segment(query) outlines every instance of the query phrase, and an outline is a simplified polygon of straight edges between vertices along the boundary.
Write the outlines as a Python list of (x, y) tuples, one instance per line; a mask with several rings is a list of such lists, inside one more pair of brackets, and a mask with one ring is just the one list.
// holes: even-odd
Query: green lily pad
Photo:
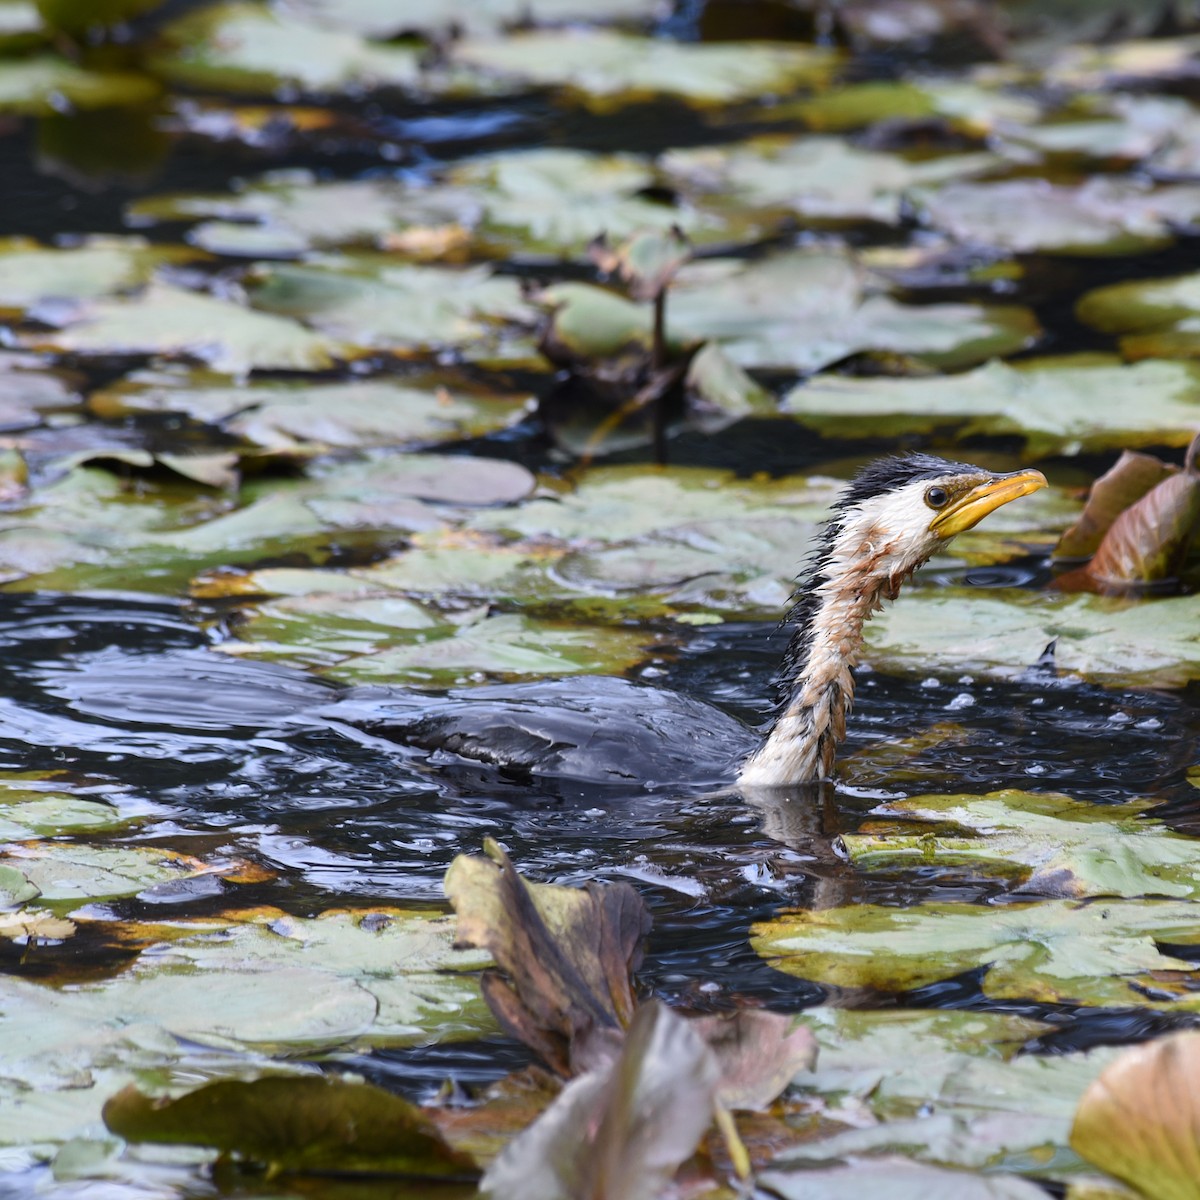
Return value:
[(347, 658), (326, 670), (327, 675), (355, 682), (397, 682), (433, 687), (447, 687), (492, 678), (509, 679), (589, 673), (618, 674), (644, 659), (655, 635), (614, 628), (573, 626), (510, 614), (483, 619), (457, 627), (452, 634), (390, 647), (374, 653)]
[(1121, 1006), (1155, 1004), (1136, 985), (1154, 971), (1188, 970), (1187, 964), (1158, 950), (1155, 940), (1183, 942), (1196, 938), (1196, 906), (1185, 901), (1119, 900), (1079, 903), (1061, 900), (984, 907), (960, 903), (932, 903), (909, 908), (862, 905), (818, 911), (796, 911), (752, 927), (752, 945), (777, 969), (822, 983), (893, 990), (917, 989), (978, 967), (989, 967), (981, 987), (990, 998)]
[(44, 842), (10, 846), (5, 852), (9, 862), (37, 887), (44, 902), (103, 898), (136, 894), (160, 884), (172, 883), (211, 870), (197, 859), (168, 851), (141, 847), (99, 847), (61, 842)]
[[(361, 1004), (351, 1007), (359, 1027), (317, 1034), (330, 1045), (351, 1036), (362, 1045), (412, 1044), (441, 1035), (472, 1036), (494, 1028), (474, 976), (465, 974), (487, 964), (487, 955), (453, 949), (453, 920), (399, 909), (331, 910), (313, 918), (297, 918), (269, 908), (230, 913), (217, 919), (175, 923), (149, 930), (166, 939), (150, 954), (143, 955), (127, 974), (102, 986), (110, 1002), (114, 991), (125, 991), (134, 1013), (143, 994), (157, 1004), (156, 987), (170, 990), (165, 983), (241, 977), (246, 998), (280, 972), (317, 977), (324, 987), (331, 981), (352, 984), (374, 1002), (364, 1023)], [(168, 1027), (176, 1033), (219, 1044), (279, 1044), (290, 1039), (269, 1023), (269, 1011), (286, 1012), (278, 998), (260, 1003), (259, 1017), (246, 1008), (238, 1020), (216, 1008), (206, 1011), (189, 1004)], [(165, 1023), (163, 1013), (152, 1018)]]
[(999, 162), (989, 154), (954, 155), (911, 162), (898, 155), (862, 149), (834, 137), (785, 138), (767, 137), (728, 147), (705, 147), (667, 152), (661, 163), (666, 173), (692, 200), (727, 217), (744, 219), (745, 209), (758, 210), (766, 216), (793, 214), (813, 220), (872, 220), (894, 225), (899, 223), (905, 194), (915, 187), (981, 175)]
[(691, 263), (679, 273), (668, 303), (667, 320), (670, 335), (698, 340), (716, 339), (730, 357), (743, 366), (814, 371), (856, 353), (872, 350), (916, 355), (942, 367), (963, 366), (1018, 349), (1032, 341), (1039, 329), (1030, 311), (1019, 307), (960, 304), (903, 305), (885, 295), (866, 295), (861, 270), (849, 256), (827, 251), (792, 250), (754, 261), (715, 258)]
[(130, 819), (113, 806), (64, 793), (4, 787), (0, 792), (0, 839), (12, 841), (41, 836), (60, 836), (66, 834), (117, 829), (128, 823)]
[(419, 49), (409, 46), (372, 44), (356, 33), (334, 30), (303, 22), (288, 13), (255, 3), (238, 2), (213, 5), (178, 18), (162, 30), (163, 49), (149, 58), (150, 67), (173, 83), (193, 87), (246, 92), (272, 93), (287, 85), (317, 94), (386, 87), (413, 87), (421, 81)]
[(855, 1200), (865, 1195), (885, 1195), (896, 1200), (1041, 1200), (1046, 1192), (1034, 1183), (1006, 1174), (981, 1175), (926, 1165), (893, 1157), (879, 1161), (864, 1161), (841, 1167), (785, 1171), (774, 1169), (763, 1172), (759, 1177), (761, 1184), (783, 1200)]
[(414, 377), (402, 382), (382, 379), (332, 383), (281, 380), (238, 387), (213, 374), (162, 370), (135, 374), (115, 386), (95, 392), (88, 398), (91, 410), (108, 419), (138, 412), (182, 413), (198, 421), (213, 424), (271, 454), (308, 457), (335, 449), (420, 445), (471, 438), (501, 429), (523, 416), (532, 400), (530, 396), (497, 394), (451, 380), (448, 388), (440, 376)]
[[(291, 171), (275, 174), (232, 194), (198, 195), (170, 195), (139, 200), (129, 207), (130, 218), (137, 223), (213, 218), (219, 223), (193, 230), (189, 238), (194, 244), (219, 253), (232, 253), (231, 238), (259, 235), (267, 246), (284, 246), (289, 254), (309, 249), (362, 243), (371, 244), (412, 227), (475, 226), (480, 212), (480, 199), (463, 190), (447, 187), (414, 188), (394, 180), (372, 179), (353, 181), (319, 180), (309, 172)], [(235, 252), (244, 253), (249, 247), (243, 241)], [(254, 222), (238, 226), (231, 222)]]
[(1120, 340), (1121, 350), (1128, 358), (1137, 359), (1155, 356), (1185, 358), (1200, 357), (1200, 273), (1158, 280), (1136, 281), (1105, 286), (1087, 293), (1077, 302), (1076, 311), (1082, 322), (1105, 333), (1125, 334)]
[(475, 1167), (471, 1157), (451, 1149), (425, 1112), (410, 1101), (371, 1085), (331, 1078), (264, 1078), (252, 1081), (219, 1081), (172, 1100), (155, 1100), (131, 1086), (105, 1102), (103, 1113), (106, 1126), (127, 1140), (208, 1146), (267, 1166), (271, 1171), (392, 1173), (432, 1179), (473, 1175)]
[[(884, 295), (866, 295), (862, 270), (849, 255), (825, 250), (793, 250), (755, 261), (713, 258), (687, 264), (676, 277), (667, 306), (667, 337), (676, 343), (715, 340), (729, 357), (742, 366), (813, 371), (863, 351), (888, 351), (914, 355), (940, 366), (970, 365), (994, 354), (1009, 352), (1030, 342), (1039, 330), (1030, 312), (1017, 306), (983, 307), (967, 304), (903, 305)], [(555, 340), (583, 356), (603, 356), (650, 340), (651, 312), (601, 288), (583, 284), (559, 284), (541, 294), (553, 314), (551, 332)]]
[(576, 94), (590, 107), (602, 110), (657, 96), (676, 96), (696, 105), (717, 105), (752, 99), (827, 78), (836, 67), (836, 55), (827, 49), (779, 43), (699, 44), (630, 36), (599, 29), (575, 29), (566, 31), (537, 31), (514, 34), (502, 39), (465, 39), (451, 48), (451, 65), (469, 69), (473, 74), (455, 82), (460, 90), (538, 87), (562, 87)]
[(32, 116), (49, 116), (59, 110), (64, 101), (80, 110), (129, 106), (152, 100), (160, 93), (157, 83), (148, 77), (130, 72), (104, 72), (87, 70), (63, 58), (46, 54), (25, 58), (7, 58), (0, 62), (0, 111)]
[(1012, 675), (1027, 669), (1050, 641), (1057, 638), (1056, 663), (1061, 671), (1111, 686), (1180, 686), (1200, 675), (1200, 597), (1191, 596), (1135, 600), (1089, 595), (1037, 595), (1023, 592), (983, 595), (976, 589), (914, 589), (867, 624), (865, 660), (881, 668), (970, 671)]
[(482, 235), (493, 251), (564, 256), (581, 254), (591, 240), (603, 233), (616, 241), (644, 229), (665, 230), (676, 224), (694, 237), (704, 234), (706, 224), (719, 233), (721, 226), (714, 218), (707, 221), (691, 209), (650, 199), (640, 193), (659, 182), (648, 161), (630, 154), (591, 154), (576, 150), (548, 147), (479, 157), (454, 167), (446, 177), (452, 195), (460, 190), (479, 198), (483, 211)]
[(293, 7), (314, 23), (334, 29), (349, 29), (368, 37), (389, 38), (405, 33), (440, 34), (464, 30), (472, 34), (494, 32), (505, 27), (583, 22), (649, 21), (659, 15), (656, 0), (531, 0), (406, 0), (402, 9), (389, 0), (293, 0)]
[(1200, 421), (1200, 370), (1190, 364), (1154, 361), (1128, 366), (1090, 357), (1028, 360), (1013, 366), (995, 361), (963, 375), (916, 379), (819, 377), (793, 389), (784, 398), (783, 409), (805, 425), (832, 437), (886, 436), (953, 429), (958, 436), (1022, 435), (1032, 456), (1115, 449), (1144, 445), (1187, 445)]
[(393, 593), (364, 591), (354, 594), (326, 591), (308, 595), (294, 595), (259, 605), (237, 627), (240, 640), (253, 643), (259, 653), (278, 654), (290, 662), (317, 666), (334, 664), (346, 658), (377, 653), (403, 640), (424, 641), (433, 629), (442, 634), (453, 631), (451, 626), (426, 608)]
[(66, 33), (77, 36), (98, 28), (117, 24), (147, 13), (162, 4), (164, 0), (36, 0), (36, 12), (51, 26)]
[(985, 183), (955, 183), (919, 195), (918, 204), (924, 221), (963, 242), (1023, 253), (1042, 251), (1083, 254), (1123, 254), (1141, 251), (1171, 242), (1173, 225), (1190, 223), (1200, 215), (1200, 187), (1180, 185), (1154, 190), (1126, 181), (1097, 177), (1077, 187), (1054, 185), (1036, 178)]
[[(981, 796), (925, 796), (889, 803), (880, 815), (938, 823), (938, 830), (922, 833), (906, 828), (875, 833), (873, 823), (842, 839), (853, 863), (868, 869), (893, 869), (916, 866), (961, 866), (989, 873), (995, 872), (1022, 877), (1020, 892), (1072, 897), (1101, 896), (1159, 896), (1200, 898), (1200, 881), (1195, 874), (1196, 842), (1141, 816), (1147, 804), (1115, 811), (1054, 794), (1034, 794), (1008, 790)], [(945, 825), (957, 826), (960, 832), (945, 831)]]
[(197, 257), (185, 249), (151, 245), (139, 238), (94, 238), (76, 247), (64, 249), (45, 248), (28, 239), (13, 238), (0, 241), (0, 311), (21, 313), (46, 300), (80, 301), (113, 295), (148, 283), (161, 265)]
[(163, 284), (154, 284), (130, 299), (100, 299), (83, 303), (65, 317), (56, 331), (26, 334), (25, 341), (35, 348), (86, 355), (151, 355), (184, 356), (204, 361), (215, 370), (240, 375), (255, 369), (312, 371), (330, 368), (346, 348), (288, 319), (250, 310), (238, 304)]
[(524, 299), (517, 279), (494, 276), (491, 267), (478, 266), (460, 270), (440, 267), (399, 265), (385, 258), (343, 256), (320, 259), (303, 266), (277, 266), (263, 270), (263, 282), (251, 295), (255, 308), (301, 320), (323, 332), (364, 346), (403, 350), (453, 346), (474, 353), (497, 348), (512, 323), (533, 324), (534, 312)]
[[(739, 479), (733, 472), (694, 467), (646, 468), (623, 466), (593, 468), (584, 474), (575, 490), (556, 496), (535, 497), (518, 508), (477, 514), (471, 521), (472, 528), (535, 538), (545, 537), (600, 545), (609, 544), (705, 522), (734, 521), (754, 517), (785, 516), (799, 523), (821, 519), (839, 487), (832, 479), (796, 477), (767, 480)], [(798, 545), (797, 556), (803, 554), (803, 545)]]

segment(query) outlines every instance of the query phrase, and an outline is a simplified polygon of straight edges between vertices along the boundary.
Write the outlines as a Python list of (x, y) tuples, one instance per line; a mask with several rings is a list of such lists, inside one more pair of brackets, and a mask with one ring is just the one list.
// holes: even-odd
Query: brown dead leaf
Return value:
[(1121, 513), (1170, 476), (1176, 473), (1176, 468), (1149, 454), (1126, 450), (1110, 470), (1096, 480), (1091, 488), (1082, 514), (1062, 535), (1053, 553), (1055, 561), (1084, 560), (1094, 555), (1105, 535)]
[(743, 1009), (732, 1013), (695, 1018), (690, 1023), (714, 1053), (720, 1068), (718, 1099), (729, 1110), (760, 1110), (771, 1104), (799, 1072), (810, 1069), (816, 1061), (817, 1044), (810, 1030), (803, 1026), (795, 1026), (793, 1017), (758, 1009)]
[(1082, 1096), (1070, 1138), (1071, 1147), (1088, 1161), (1134, 1187), (1153, 1200), (1198, 1200), (1200, 1196), (1200, 1037), (1200, 1032), (1187, 1030), (1129, 1050), (1102, 1072)]
[(1189, 449), (1184, 470), (1168, 476), (1116, 517), (1087, 568), (1088, 575), (1099, 582), (1108, 584), (1149, 583), (1178, 577), (1200, 519), (1200, 472), (1196, 468), (1196, 458), (1200, 443), (1199, 433)]
[(641, 958), (641, 943), (651, 921), (637, 890), (626, 884), (589, 885), (580, 889), (526, 883), (494, 840), (486, 839), (484, 845), (487, 857), (459, 855), (446, 873), (444, 889), (458, 917), (457, 945), (487, 949), (501, 970), (485, 972), (482, 983), (485, 998), (504, 1030), (534, 1050), (551, 1069), (565, 1077), (609, 1054), (633, 1018), (635, 1005), (632, 976)]

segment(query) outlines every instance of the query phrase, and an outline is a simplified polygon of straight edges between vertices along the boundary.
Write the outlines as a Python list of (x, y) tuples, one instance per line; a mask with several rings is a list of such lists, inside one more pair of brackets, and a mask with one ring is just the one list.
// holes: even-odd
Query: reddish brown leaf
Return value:
[(1152, 455), (1126, 450), (1112, 468), (1093, 483), (1082, 514), (1062, 535), (1054, 551), (1055, 561), (1085, 560), (1096, 552), (1105, 535), (1121, 513), (1144, 496), (1165, 479), (1176, 473), (1177, 469)]
[(1088, 575), (1099, 582), (1111, 584), (1150, 583), (1176, 577), (1182, 568), (1200, 518), (1200, 472), (1195, 471), (1195, 460), (1200, 438), (1199, 434), (1189, 450), (1186, 469), (1164, 479), (1115, 519), (1087, 568)]
[(728, 1109), (755, 1110), (765, 1108), (775, 1100), (798, 1073), (812, 1067), (816, 1059), (817, 1045), (812, 1033), (804, 1026), (794, 1027), (793, 1017), (758, 1009), (743, 1009), (733, 1013), (696, 1018), (690, 1022), (715, 1055), (721, 1070), (718, 1092), (719, 1101)]

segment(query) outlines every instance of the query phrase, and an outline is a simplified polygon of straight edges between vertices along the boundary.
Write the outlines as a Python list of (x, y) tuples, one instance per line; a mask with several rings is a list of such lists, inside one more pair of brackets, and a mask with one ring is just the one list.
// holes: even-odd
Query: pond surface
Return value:
[[(495, 837), (527, 879), (633, 882), (655, 918), (639, 980), (645, 992), (692, 1011), (761, 1005), (781, 1012), (935, 1010), (1012, 1016), (1011, 1049), (1066, 1060), (1196, 1023), (1200, 925), (1190, 839), (1200, 836), (1200, 623), (1194, 563), (1159, 596), (1113, 600), (1056, 591), (1048, 556), (1091, 484), (1128, 444), (1177, 462), (1200, 418), (1194, 298), (1124, 325), (1076, 306), (1099, 289), (1200, 270), (1195, 47), (1183, 45), (1174, 75), (1122, 41), (1085, 63), (1060, 29), (1035, 52), (994, 61), (977, 28), (875, 41), (867, 25), (825, 31), (801, 5), (624, 5), (618, 18), (640, 46), (745, 49), (748, 81), (727, 65), (612, 65), (560, 80), (554, 47), (506, 66), (502, 51), (538, 34), (475, 28), (447, 43), (424, 7), (394, 29), (329, 3), (323, 18), (360, 45), (345, 85), (288, 65), (293, 15), (246, 5), (278, 28), (283, 65), (246, 64), (224, 6), (172, 2), (115, 38), (82, 37), (69, 52), (86, 69), (162, 80), (163, 94), (95, 108), (52, 89), (48, 109), (15, 106), (0, 134), (6, 234), (39, 242), (0, 246), (4, 447), (0, 452), (0, 833), (34, 895), (0, 882), (12, 910), (75, 924), (0, 936), (2, 977), (60, 997), (106, 995), (201, 929), (214, 945), (247, 923), (399, 909), (421, 922), (446, 911), (441, 879), (453, 859)], [(358, 684), (429, 689), (580, 673), (619, 674), (712, 703), (752, 727), (762, 721), (787, 635), (776, 622), (836, 483), (878, 453), (927, 447), (1003, 470), (1037, 460), (1053, 489), (933, 562), (871, 633), (837, 783), (776, 795), (531, 780), (355, 733), (327, 709)], [(0, 1195), (215, 1195), (206, 1166), (106, 1143), (97, 1101), (45, 1117), (30, 1097), (139, 1085), (173, 1089), (276, 1069), (347, 1071), (424, 1102), (450, 1080), (476, 1090), (533, 1061), (466, 1000), (405, 1020), (407, 1033), (205, 1037), (165, 1023), (179, 1050), (62, 1051), (52, 1081), (21, 1065), (0, 1106)], [(994, 946), (928, 973), (906, 967), (859, 979), (797, 963), (774, 930), (799, 913), (1022, 912), (1165, 904), (1174, 904), (1128, 963), (1003, 977)], [(612, 420), (599, 362), (609, 321), (645, 358), (649, 315), (599, 308), (587, 241), (677, 218), (700, 251), (667, 299), (671, 336), (721, 349), (728, 390), (672, 383), (665, 469), (644, 414)], [(1078, 1170), (1057, 1111), (1042, 1160), (1022, 1141), (987, 1161), (1056, 1187)], [(967, 400), (913, 400), (890, 386), (962, 373)], [(1050, 190), (995, 201), (970, 190), (1038, 181)], [(975, 841), (969, 850), (909, 845), (929, 829)], [(993, 792), (1013, 814), (972, 818), (971, 802)], [(645, 363), (623, 362), (617, 392), (645, 385)], [(1014, 4), (1014, 45), (1044, 33)], [(778, 61), (759, 63), (751, 38), (777, 39)], [(1112, 813), (1113, 835), (1071, 832)]]

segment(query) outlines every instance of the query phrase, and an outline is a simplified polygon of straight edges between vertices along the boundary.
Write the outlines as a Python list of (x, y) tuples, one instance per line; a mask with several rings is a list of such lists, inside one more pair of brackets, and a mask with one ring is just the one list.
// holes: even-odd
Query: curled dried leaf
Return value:
[(1116, 517), (1088, 566), (1087, 573), (1097, 581), (1110, 584), (1151, 583), (1176, 577), (1182, 569), (1200, 518), (1200, 473), (1195, 469), (1197, 449), (1200, 439), (1198, 434), (1189, 450), (1185, 469), (1164, 479)]
[(1081, 516), (1063, 533), (1052, 555), (1056, 561), (1083, 560), (1095, 554), (1104, 537), (1120, 514), (1177, 471), (1174, 467), (1149, 454), (1126, 450), (1113, 467), (1093, 483)]
[(494, 840), (485, 840), (486, 857), (459, 855), (448, 869), (443, 887), (458, 917), (457, 944), (487, 949), (501, 970), (485, 973), (482, 983), (485, 999), (506, 1031), (529, 1046), (556, 1072), (567, 1077), (588, 1063), (607, 1056), (634, 1016), (633, 973), (641, 959), (641, 944), (651, 921), (637, 890), (626, 884), (589, 884), (583, 889), (526, 883)]
[(1087, 1160), (1156, 1200), (1196, 1200), (1200, 1193), (1200, 1090), (1195, 1084), (1200, 1075), (1200, 1032), (1186, 1031), (1130, 1049), (1102, 1072), (1082, 1096), (1070, 1137), (1071, 1146)]

